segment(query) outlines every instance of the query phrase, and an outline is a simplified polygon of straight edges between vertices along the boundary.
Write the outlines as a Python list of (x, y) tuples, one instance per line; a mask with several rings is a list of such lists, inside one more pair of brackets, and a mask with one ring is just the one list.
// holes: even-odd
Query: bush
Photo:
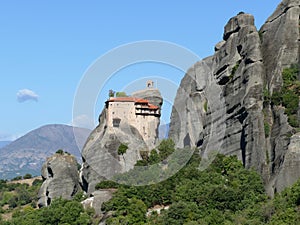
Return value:
[(293, 127), (299, 127), (300, 123), (299, 125), (299, 121), (297, 115), (293, 114), (295, 115), (290, 115), (288, 116), (288, 120), (289, 124)]
[(32, 175), (27, 173), (27, 175), (26, 173), (23, 177), (23, 179), (31, 179), (32, 177)]
[(121, 143), (119, 147), (118, 148), (118, 155), (122, 155), (125, 154), (128, 148), (129, 147), (125, 144)]
[(17, 176), (13, 178), (12, 181), (15, 181), (22, 180), (22, 176)]
[(172, 139), (164, 139), (164, 141), (163, 139), (158, 147), (159, 154), (160, 158), (161, 161), (165, 159), (175, 151), (175, 144)]
[(32, 186), (41, 186), (43, 182), (43, 181), (39, 179), (35, 179), (32, 184)]
[(64, 153), (65, 152), (61, 149), (60, 149), (56, 151), (56, 155), (57, 154), (63, 155)]
[(269, 123), (265, 121), (264, 123), (264, 127), (265, 135), (266, 138), (269, 137), (270, 133), (270, 127)]
[(284, 84), (284, 86), (288, 86), (293, 85), (293, 83), (297, 80), (299, 71), (299, 66), (295, 64), (296, 65), (291, 65), (290, 68), (284, 68), (282, 73), (282, 77)]
[(124, 92), (116, 92), (116, 97), (127, 97), (127, 94)]
[(299, 98), (300, 82), (297, 82), (298, 77), (299, 69), (298, 65), (293, 65), (289, 68), (285, 68), (282, 73), (283, 85), (282, 90), (279, 92), (274, 92), (272, 96), (271, 97), (271, 102), (276, 105), (283, 105), (285, 108), (285, 112), (288, 116), (288, 120), (290, 125), (294, 127), (299, 127), (299, 122), (296, 115), (299, 107)]
[(102, 189), (117, 188), (119, 187), (119, 184), (113, 181), (107, 180), (103, 181), (102, 181), (95, 186), (96, 191), (97, 190)]

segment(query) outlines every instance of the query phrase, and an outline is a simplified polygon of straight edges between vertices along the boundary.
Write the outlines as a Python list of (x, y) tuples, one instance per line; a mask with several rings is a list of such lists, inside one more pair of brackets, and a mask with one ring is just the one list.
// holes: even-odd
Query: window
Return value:
[(119, 127), (120, 125), (121, 119), (117, 118), (114, 118), (113, 121), (113, 127)]

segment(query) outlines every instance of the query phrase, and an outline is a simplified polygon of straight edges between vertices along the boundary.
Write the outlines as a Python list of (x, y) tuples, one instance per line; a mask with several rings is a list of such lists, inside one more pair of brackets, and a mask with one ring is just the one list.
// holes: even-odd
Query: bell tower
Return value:
[(146, 88), (152, 89), (153, 87), (154, 89), (154, 82), (152, 80), (148, 80), (146, 83)]

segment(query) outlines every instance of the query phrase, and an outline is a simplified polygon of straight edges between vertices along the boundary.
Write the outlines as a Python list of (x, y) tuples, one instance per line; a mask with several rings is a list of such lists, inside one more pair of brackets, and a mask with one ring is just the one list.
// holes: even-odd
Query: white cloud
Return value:
[(21, 103), (27, 101), (31, 100), (32, 101), (36, 101), (36, 102), (38, 101), (38, 97), (39, 97), (36, 93), (31, 90), (27, 89), (22, 89), (17, 92), (17, 101)]
[(72, 126), (84, 128), (90, 129), (94, 129), (95, 126), (94, 121), (93, 119), (92, 119), (88, 116), (84, 114), (82, 115), (80, 115), (74, 118), (73, 119)]

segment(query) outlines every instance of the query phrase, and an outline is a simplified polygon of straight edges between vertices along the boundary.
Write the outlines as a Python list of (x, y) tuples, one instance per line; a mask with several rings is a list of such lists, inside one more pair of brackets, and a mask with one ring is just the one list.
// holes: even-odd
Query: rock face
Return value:
[(278, 192), (282, 191), (286, 186), (289, 186), (293, 184), (299, 179), (300, 163), (300, 133), (296, 133), (298, 134), (293, 135), (290, 140), (290, 144), (288, 145), (288, 149), (285, 155), (285, 158), (281, 166), (281, 169), (276, 180), (275, 187), (276, 187)]
[[(197, 63), (188, 70), (180, 85), (172, 111), (169, 136), (175, 141), (178, 147), (188, 146), (198, 147), (204, 157), (210, 156), (212, 152), (217, 151), (224, 154), (234, 154), (244, 163), (245, 168), (255, 168), (263, 177), (269, 194), (279, 191), (300, 177), (299, 168), (300, 158), (295, 157), (295, 151), (290, 150), (299, 147), (299, 139), (294, 136), (290, 138), (295, 131), (288, 123), (287, 117), (282, 106), (276, 106), (266, 102), (265, 92), (272, 93), (280, 90), (283, 84), (282, 75), (282, 69), (295, 64), (299, 65), (299, 57), (300, 53), (299, 42), (300, 38), (299, 33), (300, 0), (284, 0), (258, 32), (254, 24), (254, 17), (249, 14), (241, 13), (229, 20), (224, 29), (223, 40), (215, 45), (215, 54)], [(267, 125), (270, 131), (266, 131)], [(289, 171), (288, 167), (293, 168)]]
[(38, 197), (39, 197), (38, 205), (41, 207), (48, 206), (53, 198), (61, 197), (65, 199), (71, 199), (81, 188), (79, 182), (78, 169), (77, 162), (74, 156), (65, 153), (63, 154), (55, 154), (49, 158), (47, 160), (44, 164), (42, 170), (42, 177), (44, 181), (39, 191)]
[[(116, 173), (123, 173), (132, 169), (136, 162), (141, 159), (140, 151), (149, 151), (149, 146), (137, 128), (128, 121), (128, 123), (121, 123), (119, 127), (115, 127), (108, 125), (107, 114), (108, 116), (107, 108), (105, 108), (99, 117), (99, 124), (93, 132), (92, 132), (85, 145), (82, 152), (83, 163), (81, 173), (81, 182), (84, 190), (90, 194), (95, 190), (95, 185), (103, 180), (112, 178)], [(134, 97), (149, 99), (150, 103), (160, 107), (162, 104), (162, 97), (158, 90), (147, 89), (146, 91), (142, 91), (134, 95)], [(151, 124), (153, 131), (148, 139), (154, 140), (158, 140), (158, 136), (159, 118), (158, 118), (155, 123)], [(121, 144), (125, 144), (128, 148), (125, 153), (121, 154), (117, 152)]]
[(161, 108), (161, 107), (163, 103), (161, 94), (159, 90), (154, 88), (148, 88), (150, 89), (146, 89), (142, 90), (132, 93), (132, 97), (140, 98), (144, 99), (149, 100), (150, 103), (157, 106)]
[(92, 193), (92, 197), (88, 198), (82, 202), (83, 205), (85, 209), (90, 208), (94, 208), (95, 210), (95, 214), (99, 216), (103, 215), (103, 211), (101, 210), (102, 204), (108, 201), (113, 197), (113, 193), (116, 191), (112, 189), (106, 189), (108, 190), (101, 189), (103, 190), (98, 190)]

